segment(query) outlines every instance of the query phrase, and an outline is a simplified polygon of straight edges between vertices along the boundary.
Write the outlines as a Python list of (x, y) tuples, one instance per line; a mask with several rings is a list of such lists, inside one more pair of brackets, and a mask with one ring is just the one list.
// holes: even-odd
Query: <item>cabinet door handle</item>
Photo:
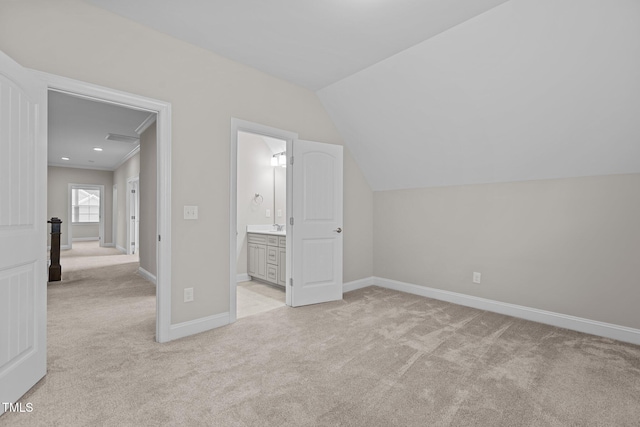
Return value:
[(342, 228), (338, 227), (335, 231), (334, 229), (334, 232), (340, 233), (342, 232)]

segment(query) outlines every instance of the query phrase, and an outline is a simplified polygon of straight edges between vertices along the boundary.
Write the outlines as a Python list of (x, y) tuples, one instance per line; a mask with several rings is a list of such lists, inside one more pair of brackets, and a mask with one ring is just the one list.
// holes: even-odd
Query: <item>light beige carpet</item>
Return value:
[(149, 425), (224, 426), (638, 426), (640, 418), (640, 347), (371, 286), (345, 295), (344, 301), (293, 309), (286, 306), (239, 320), (231, 325), (166, 344), (154, 343), (154, 287), (135, 275), (135, 262), (116, 266), (99, 266), (68, 277), (69, 282), (49, 286), (49, 374), (21, 401), (33, 403), (34, 412), (26, 414), (8, 413), (0, 418), (0, 424), (11, 426), (145, 426)]

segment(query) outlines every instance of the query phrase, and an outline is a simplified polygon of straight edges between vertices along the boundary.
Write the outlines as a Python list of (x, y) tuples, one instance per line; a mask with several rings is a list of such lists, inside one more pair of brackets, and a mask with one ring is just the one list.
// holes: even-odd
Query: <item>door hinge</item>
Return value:
[(292, 225), (294, 225), (294, 218), (292, 217), (290, 217), (290, 225), (294, 226)]
[(131, 219), (134, 220), (135, 218), (135, 216), (131, 216)]
[(135, 193), (135, 190), (133, 189), (132, 188), (131, 193)]
[(293, 278), (290, 278), (290, 286), (293, 287)]
[(161, 239), (161, 235), (158, 235), (158, 240), (160, 243)]
[(135, 242), (131, 242), (131, 246), (135, 246)]
[(291, 156), (290, 159), (290, 164), (293, 165), (294, 163), (294, 156)]

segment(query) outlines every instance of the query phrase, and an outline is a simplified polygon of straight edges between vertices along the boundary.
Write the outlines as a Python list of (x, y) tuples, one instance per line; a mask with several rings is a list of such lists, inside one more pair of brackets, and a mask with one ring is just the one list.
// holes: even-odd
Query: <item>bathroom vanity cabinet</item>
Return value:
[(277, 285), (285, 286), (286, 282), (286, 236), (267, 233), (248, 233), (247, 274), (253, 278)]

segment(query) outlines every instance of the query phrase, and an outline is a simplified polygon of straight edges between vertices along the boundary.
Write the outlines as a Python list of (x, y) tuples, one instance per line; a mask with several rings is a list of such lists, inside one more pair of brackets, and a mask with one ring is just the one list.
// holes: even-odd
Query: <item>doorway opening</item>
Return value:
[[(294, 133), (238, 119), (232, 119), (230, 215), (230, 322), (234, 322), (238, 317), (269, 310), (284, 305), (290, 305), (290, 286), (287, 286), (291, 273), (290, 261), (291, 257), (290, 233), (287, 228), (291, 206), (290, 189), (290, 175), (287, 171), (287, 152), (297, 137)], [(238, 301), (245, 306), (239, 309)]]
[[(152, 210), (151, 221), (146, 222), (150, 229), (148, 233), (152, 238), (153, 246), (145, 251), (156, 267), (155, 277), (150, 277), (147, 270), (138, 272), (147, 279), (155, 279), (156, 284), (155, 329), (155, 337), (157, 342), (166, 342), (178, 336), (172, 338), (171, 323), (171, 149), (171, 107), (169, 103), (37, 71), (31, 71), (46, 83), (49, 94), (62, 94), (67, 96), (113, 106), (123, 107), (142, 113), (147, 119), (141, 122), (135, 132), (141, 137), (149, 128), (154, 130), (153, 143), (149, 158), (154, 170), (152, 176), (147, 178), (153, 201), (140, 202)], [(129, 170), (122, 170), (122, 177), (114, 177), (112, 182), (104, 188), (112, 187), (111, 191), (102, 193), (106, 199), (110, 199), (110, 204), (105, 204), (104, 214), (113, 218), (103, 218), (103, 224), (107, 229), (102, 235), (103, 239), (112, 238), (104, 246), (113, 246), (121, 252), (127, 254), (126, 239), (127, 224), (125, 218), (127, 179), (136, 175)], [(123, 142), (122, 136), (134, 136), (108, 132), (103, 141), (106, 144)], [(125, 156), (118, 168), (126, 163), (139, 152), (130, 148), (130, 153)], [(103, 147), (92, 147), (92, 153), (105, 154), (94, 149)], [(79, 126), (87, 125), (87, 122), (80, 122)], [(88, 164), (96, 158), (88, 158)], [(113, 174), (113, 168), (109, 171), (101, 171)], [(122, 217), (122, 221), (117, 220), (116, 216)]]
[(246, 317), (286, 305), (286, 238), (287, 226), (286, 198), (287, 194), (286, 177), (286, 140), (244, 131), (237, 131), (237, 246), (236, 250), (237, 266), (237, 318)]

